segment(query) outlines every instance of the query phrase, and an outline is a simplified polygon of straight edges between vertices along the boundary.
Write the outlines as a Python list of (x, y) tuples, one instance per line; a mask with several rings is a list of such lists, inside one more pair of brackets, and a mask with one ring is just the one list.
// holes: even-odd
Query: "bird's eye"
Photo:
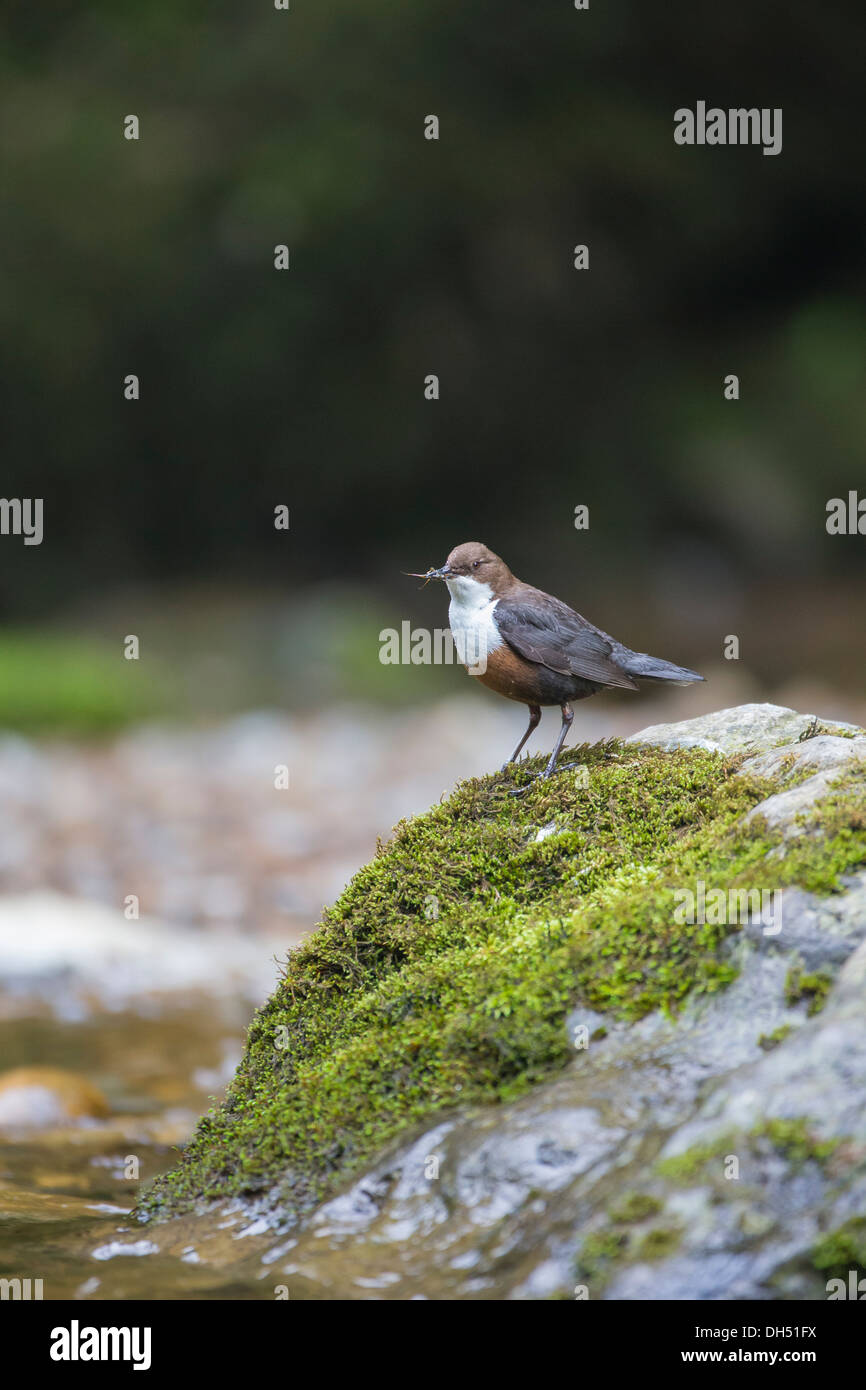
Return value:
[(480, 566), (481, 562), (480, 560), (475, 560), (472, 564), (472, 569), (476, 569)]

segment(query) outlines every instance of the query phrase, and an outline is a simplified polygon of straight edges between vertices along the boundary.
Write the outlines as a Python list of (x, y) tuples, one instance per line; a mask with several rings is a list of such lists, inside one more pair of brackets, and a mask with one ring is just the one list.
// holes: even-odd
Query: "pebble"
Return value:
[(0, 1127), (51, 1128), (84, 1120), (105, 1118), (111, 1111), (104, 1094), (83, 1076), (57, 1068), (33, 1066), (19, 1068), (0, 1074)]

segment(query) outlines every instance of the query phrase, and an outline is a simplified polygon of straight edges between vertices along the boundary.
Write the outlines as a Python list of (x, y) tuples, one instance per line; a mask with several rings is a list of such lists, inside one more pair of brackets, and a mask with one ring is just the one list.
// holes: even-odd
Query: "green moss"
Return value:
[(859, 1279), (866, 1276), (866, 1218), (854, 1218), (820, 1240), (814, 1247), (812, 1253), (812, 1263), (815, 1269), (825, 1274), (827, 1278), (847, 1279), (849, 1272), (855, 1270)]
[(654, 1169), (659, 1175), (679, 1184), (691, 1186), (714, 1181), (724, 1177), (724, 1161), (728, 1154), (742, 1154), (749, 1145), (749, 1141), (766, 1140), (791, 1163), (797, 1166), (810, 1159), (824, 1164), (838, 1148), (839, 1140), (818, 1140), (811, 1131), (808, 1119), (802, 1116), (789, 1119), (771, 1119), (754, 1128), (748, 1136), (730, 1133), (709, 1144), (695, 1146), (681, 1153), (658, 1161)]
[(656, 1198), (649, 1194), (634, 1191), (623, 1194), (608, 1210), (608, 1214), (613, 1222), (620, 1223), (627, 1223), (638, 1222), (658, 1213), (662, 1208), (662, 1203)]
[[(244, 1059), (223, 1103), (203, 1119), (179, 1165), (147, 1194), (139, 1214), (171, 1213), (207, 1199), (277, 1188), (282, 1203), (303, 1208), (321, 1199), (395, 1138), (457, 1104), (499, 1102), (521, 1094), (573, 1058), (564, 1018), (576, 1003), (629, 1020), (660, 1008), (673, 1013), (690, 993), (716, 991), (736, 973), (718, 956), (721, 943), (737, 926), (677, 922), (675, 891), (702, 879), (708, 888), (766, 886), (768, 850), (781, 839), (758, 818), (743, 826), (742, 815), (775, 789), (772, 783), (739, 773), (737, 761), (698, 749), (673, 752), (612, 742), (576, 750), (589, 772), (587, 787), (568, 774), (533, 782), (544, 760), (461, 785), (440, 805), (401, 826), (325, 914), (321, 926), (289, 959), (281, 985), (252, 1023)], [(837, 816), (844, 856), (831, 844), (834, 863), (854, 859), (851, 810)], [(537, 842), (537, 830), (553, 821), (557, 833)], [(866, 864), (866, 834), (861, 834), (858, 853)], [(774, 876), (787, 866), (773, 859)]]
[(822, 1163), (826, 1162), (838, 1148), (840, 1141), (836, 1139), (822, 1141), (817, 1139), (810, 1129), (808, 1120), (803, 1117), (771, 1119), (752, 1131), (753, 1138), (764, 1138), (791, 1163), (798, 1166), (810, 1159)]
[[(585, 1237), (575, 1261), (575, 1278), (590, 1282), (597, 1291), (606, 1284), (614, 1272), (614, 1268), (629, 1262), (664, 1259), (676, 1251), (682, 1241), (682, 1230), (676, 1226), (656, 1226), (643, 1233), (620, 1231), (607, 1227), (594, 1231)], [(651, 1208), (641, 1203), (641, 1215), (635, 1219), (644, 1219), (661, 1208), (657, 1201)], [(616, 1217), (617, 1221), (630, 1218)], [(633, 1193), (635, 1199), (639, 1194)]]
[(780, 1044), (787, 1037), (791, 1031), (791, 1025), (785, 1024), (780, 1026), (768, 1034), (761, 1034), (758, 1039), (758, 1046), (765, 1051), (770, 1051)]
[(832, 723), (823, 723), (814, 715), (810, 724), (799, 736), (798, 741), (802, 743), (814, 737), (827, 735), (852, 739), (862, 735), (863, 730), (855, 729), (847, 729)]
[(640, 1240), (636, 1246), (635, 1255), (638, 1260), (651, 1260), (665, 1258), (674, 1252), (681, 1243), (682, 1233), (679, 1228), (669, 1227), (656, 1227), (647, 1232)]
[(843, 877), (863, 866), (866, 847), (866, 769), (860, 763), (834, 782), (828, 795), (797, 820), (805, 833), (786, 842), (784, 858), (778, 863), (778, 886), (797, 885), (816, 894), (827, 895), (844, 891)]
[(785, 984), (785, 1000), (791, 1006), (804, 999), (808, 1000), (807, 1015), (812, 1016), (820, 1012), (824, 1005), (833, 982), (832, 977), (825, 972), (804, 973), (800, 964), (793, 964), (787, 974)]
[(736, 1137), (727, 1135), (713, 1143), (706, 1145), (697, 1145), (680, 1153), (658, 1161), (655, 1166), (655, 1171), (660, 1175), (685, 1186), (694, 1185), (722, 1174), (726, 1156), (735, 1151)]
[(604, 1282), (611, 1272), (611, 1266), (625, 1255), (628, 1244), (628, 1237), (624, 1233), (607, 1230), (603, 1230), (589, 1234), (582, 1244), (575, 1267), (577, 1277), (591, 1280), (597, 1284)]

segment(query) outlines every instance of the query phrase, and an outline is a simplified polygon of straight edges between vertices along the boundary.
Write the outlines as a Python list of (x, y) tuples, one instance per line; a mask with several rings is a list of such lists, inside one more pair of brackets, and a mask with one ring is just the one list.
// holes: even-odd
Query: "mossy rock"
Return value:
[(143, 1204), (146, 1212), (177, 1211), (193, 1201), (279, 1188), (283, 1198), (303, 1206), (316, 1201), (393, 1137), (446, 1107), (508, 1100), (562, 1066), (572, 1053), (563, 1020), (576, 1001), (633, 1020), (654, 1009), (674, 1010), (691, 991), (715, 991), (735, 973), (717, 954), (728, 926), (676, 924), (673, 917), (674, 887), (698, 873), (707, 883), (746, 884), (771, 847), (758, 823), (743, 829), (737, 821), (773, 789), (766, 780), (740, 774), (737, 760), (701, 749), (671, 751), (610, 742), (578, 749), (579, 770), (535, 781), (542, 759), (490, 777), (468, 781), (432, 811), (402, 824), (324, 916), (321, 926), (288, 960), (283, 981), (252, 1024), (244, 1060), (223, 1104), (203, 1120), (178, 1168), (160, 1181)]
[(307, 1212), (397, 1142), (450, 1114), (509, 1103), (556, 1075), (575, 1055), (565, 1020), (575, 1007), (622, 1028), (654, 1012), (673, 1018), (689, 997), (713, 995), (737, 977), (736, 957), (726, 939), (742, 930), (738, 923), (684, 922), (674, 909), (680, 888), (699, 879), (726, 892), (773, 881), (838, 891), (846, 873), (866, 863), (863, 771), (841, 775), (833, 795), (812, 812), (821, 832), (786, 841), (755, 812), (780, 783), (744, 766), (741, 757), (700, 747), (668, 748), (612, 741), (577, 749), (578, 768), (540, 781), (541, 759), (460, 786), (431, 811), (401, 824), (288, 961), (278, 989), (252, 1022), (244, 1058), (225, 1098), (201, 1123), (177, 1166), (144, 1195), (139, 1217), (168, 1216), (220, 1199), (262, 1195), (285, 1215)]

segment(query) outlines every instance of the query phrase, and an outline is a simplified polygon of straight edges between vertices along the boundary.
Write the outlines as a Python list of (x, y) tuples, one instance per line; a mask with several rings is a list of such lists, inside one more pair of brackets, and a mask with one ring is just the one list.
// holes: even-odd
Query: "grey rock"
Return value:
[[(649, 727), (631, 736), (626, 742), (650, 744), (669, 749), (699, 747), (728, 754), (768, 751), (781, 745), (791, 745), (806, 735), (818, 722), (817, 717), (767, 703), (746, 704), (673, 724), (660, 724)], [(864, 733), (853, 725), (831, 721), (832, 729), (842, 729), (858, 734)]]
[(779, 829), (787, 839), (798, 838), (803, 832), (801, 818), (820, 800), (828, 795), (834, 783), (839, 780), (839, 769), (817, 773), (792, 789), (775, 794), (756, 805), (745, 819), (750, 821), (760, 816), (765, 818), (770, 829)]
[(866, 872), (845, 879), (846, 891), (841, 895), (822, 898), (806, 893), (795, 887), (787, 887), (777, 893), (780, 932), (772, 937), (768, 936), (760, 922), (750, 922), (743, 927), (744, 936), (770, 954), (780, 949), (786, 957), (795, 951), (809, 972), (836, 967), (843, 963), (866, 936)]
[(760, 776), (788, 780), (805, 772), (823, 772), (838, 769), (842, 771), (852, 763), (866, 760), (866, 735), (849, 738), (836, 735), (819, 735), (808, 739), (777, 747), (747, 759), (743, 764), (743, 770), (752, 772)]

